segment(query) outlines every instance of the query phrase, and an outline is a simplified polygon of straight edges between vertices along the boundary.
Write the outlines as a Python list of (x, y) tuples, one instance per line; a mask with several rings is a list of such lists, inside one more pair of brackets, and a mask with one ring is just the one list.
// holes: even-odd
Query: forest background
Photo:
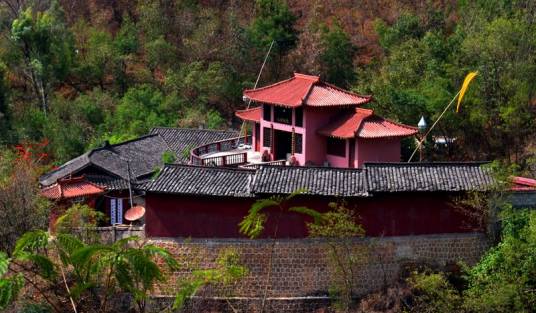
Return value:
[[(326, 81), (362, 94), (372, 94), (375, 100), (371, 105), (380, 115), (415, 126), (422, 115), (431, 124), (458, 90), (468, 71), (479, 71), (479, 75), (467, 94), (460, 114), (450, 110), (431, 135), (454, 139), (454, 143), (441, 149), (428, 144), (427, 159), (432, 160), (502, 160), (528, 169), (534, 158), (536, 109), (536, 3), (530, 0), (518, 1), (497, 0), (457, 1), (350, 1), (259, 0), (255, 1), (211, 0), (106, 1), (102, 0), (2, 0), (0, 7), (0, 144), (9, 146), (41, 142), (46, 148), (47, 162), (58, 165), (108, 140), (113, 143), (146, 134), (152, 126), (226, 128), (239, 128), (233, 111), (246, 107), (241, 98), (243, 89), (252, 87), (270, 43), (275, 42), (259, 84), (264, 85), (289, 77), (295, 72), (319, 75)], [(406, 156), (413, 143), (408, 141), (403, 152)]]

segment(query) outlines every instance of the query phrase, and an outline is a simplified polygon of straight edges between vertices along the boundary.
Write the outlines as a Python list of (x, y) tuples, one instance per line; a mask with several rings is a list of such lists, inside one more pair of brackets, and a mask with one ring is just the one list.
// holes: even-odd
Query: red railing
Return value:
[(210, 143), (208, 144), (202, 145), (193, 149), (190, 154), (190, 163), (194, 165), (209, 166), (233, 166), (247, 163), (247, 151), (227, 154), (227, 155), (211, 157), (202, 157), (202, 155), (215, 152), (221, 152), (230, 151), (236, 149), (239, 144), (246, 142), (251, 142), (251, 136), (248, 136), (246, 141), (244, 137), (227, 139)]

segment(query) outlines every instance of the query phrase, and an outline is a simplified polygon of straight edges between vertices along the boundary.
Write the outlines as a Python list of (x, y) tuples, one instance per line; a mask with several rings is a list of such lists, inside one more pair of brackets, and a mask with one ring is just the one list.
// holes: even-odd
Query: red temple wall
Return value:
[[(396, 194), (383, 194), (368, 198), (356, 198), (346, 199), (347, 207), (356, 210), (368, 236), (395, 236), (467, 232), (474, 231), (469, 220), (450, 204), (452, 195), (441, 193), (398, 193)], [(231, 238), (243, 237), (238, 233), (238, 224), (247, 213), (255, 199), (243, 198), (201, 197), (177, 195), (154, 194), (148, 193), (146, 197), (146, 236), (151, 237)], [(305, 222), (311, 220), (299, 214), (271, 209), (263, 237), (273, 237), (276, 223), (278, 225), (277, 238), (300, 238), (308, 236)], [(292, 205), (306, 206), (324, 212), (333, 198), (317, 197), (303, 197), (295, 200)]]

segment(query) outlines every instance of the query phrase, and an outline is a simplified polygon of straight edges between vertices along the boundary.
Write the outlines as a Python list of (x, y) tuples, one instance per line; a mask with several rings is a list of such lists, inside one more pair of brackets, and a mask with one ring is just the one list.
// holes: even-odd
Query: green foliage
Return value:
[[(381, 113), (387, 116), (394, 117), (405, 123), (415, 125), (421, 115), (433, 122), (460, 87), (462, 80), (469, 71), (478, 70), (479, 75), (465, 97), (460, 114), (455, 114), (454, 110), (447, 112), (442, 121), (433, 132), (431, 136), (445, 136), (457, 139), (455, 144), (450, 146), (444, 151), (428, 145), (429, 158), (456, 159), (464, 158), (481, 159), (483, 154), (489, 159), (497, 158), (525, 165), (525, 158), (521, 157), (527, 141), (534, 127), (535, 113), (529, 108), (536, 87), (530, 78), (536, 74), (533, 50), (536, 44), (534, 23), (529, 22), (533, 14), (523, 9), (523, 5), (490, 5), (478, 1), (461, 4), (457, 12), (461, 20), (455, 25), (449, 22), (446, 11), (431, 11), (425, 18), (403, 13), (391, 27), (380, 21), (376, 22), (376, 28), (385, 56), (381, 61), (360, 74), (373, 77), (369, 82), (360, 82), (357, 89), (374, 94)], [(510, 143), (506, 148), (504, 142)]]
[(51, 313), (52, 311), (51, 309), (48, 305), (40, 303), (24, 303), (21, 308), (20, 313)]
[(208, 112), (207, 117), (207, 127), (210, 129), (221, 129), (222, 127), (225, 123), (225, 121), (222, 117), (217, 111), (213, 110), (212, 110)]
[[(427, 159), (501, 159), (528, 167), (535, 117), (533, 109), (536, 67), (533, 53), (536, 42), (531, 5), (526, 1), (461, 1), (457, 4), (425, 6), (404, 5), (401, 13), (392, 14), (390, 4), (373, 15), (390, 21), (377, 20), (374, 24), (381, 49), (377, 49), (362, 8), (356, 7), (345, 13), (334, 10), (339, 4), (314, 3), (306, 12), (297, 2), (288, 3), (284, 0), (259, 0), (238, 5), (218, 5), (189, 1), (132, 1), (115, 7), (112, 13), (82, 6), (70, 6), (61, 1), (25, 2), (20, 10), (0, 10), (1, 19), (0, 32), (6, 39), (0, 43), (0, 143), (49, 140), (49, 153), (53, 163), (59, 164), (107, 140), (116, 142), (136, 137), (154, 126), (204, 127), (222, 129), (232, 124), (233, 113), (241, 104), (240, 99), (243, 89), (252, 87), (270, 42), (276, 42), (261, 78), (261, 84), (273, 82), (294, 71), (317, 73), (336, 85), (375, 96), (374, 109), (381, 115), (414, 126), (422, 114), (431, 124), (458, 89), (466, 72), (476, 70), (480, 73), (467, 94), (460, 115), (449, 112), (431, 135), (456, 138), (455, 143), (445, 147), (434, 147), (429, 140), (425, 146)], [(362, 17), (357, 28), (345, 14)], [(405, 143), (403, 149), (409, 151), (411, 144)]]
[(386, 25), (382, 20), (375, 21), (375, 27), (379, 37), (379, 43), (383, 48), (388, 50), (394, 46), (402, 42), (413, 38), (418, 39), (423, 35), (424, 31), (419, 17), (407, 12), (401, 15), (391, 27)]
[[(32, 157), (26, 160), (22, 159), (18, 153), (7, 148), (3, 148), (0, 154), (0, 236), (0, 251), (11, 253), (18, 238), (23, 234), (28, 231), (36, 229), (42, 229), (47, 226), (49, 210), (51, 206), (50, 202), (40, 196), (39, 192), (39, 188), (36, 184), (38, 177), (42, 174), (45, 169)], [(41, 152), (37, 149), (34, 152), (37, 157)], [(31, 149), (27, 147), (23, 149)]]
[(171, 164), (176, 162), (177, 157), (173, 151), (165, 151), (162, 155), (162, 162), (166, 164)]
[(260, 236), (264, 230), (264, 225), (267, 219), (267, 215), (261, 211), (274, 206), (279, 206), (281, 202), (277, 199), (274, 198), (262, 199), (256, 201), (249, 210), (248, 213), (244, 218), (239, 224), (239, 232), (253, 239)]
[(353, 210), (346, 208), (344, 204), (330, 203), (331, 210), (325, 213), (311, 212), (306, 213), (315, 218), (313, 223), (308, 224), (309, 235), (313, 237), (330, 238), (336, 238), (340, 239), (343, 238), (364, 237), (365, 231), (361, 225), (356, 222), (357, 218)]
[(416, 295), (415, 300), (408, 312), (414, 312), (418, 313), (427, 312), (436, 312), (455, 313), (460, 312), (461, 297), (459, 293), (455, 290), (442, 273), (414, 272), (408, 279), (409, 285), (413, 288)]
[(9, 276), (7, 275), (11, 260), (7, 256), (4, 252), (0, 252), (0, 309), (6, 309), (11, 303), (15, 301), (23, 285), (23, 278), (21, 274), (13, 275)]
[(358, 285), (357, 273), (364, 263), (367, 255), (367, 251), (366, 247), (360, 247), (353, 242), (354, 238), (364, 237), (365, 231), (362, 226), (357, 221), (357, 217), (354, 211), (346, 207), (344, 202), (338, 203), (333, 202), (329, 204), (330, 210), (323, 213), (313, 210), (305, 208), (299, 208), (296, 211), (307, 215), (313, 217), (313, 222), (307, 224), (310, 237), (317, 238), (324, 238), (327, 242), (330, 265), (331, 276), (330, 287), (330, 294), (333, 299), (333, 304), (336, 309), (344, 311), (348, 311), (353, 302), (354, 293), (357, 289)]
[(22, 67), (30, 73), (27, 77), (32, 85), (35, 97), (41, 104), (41, 108), (45, 113), (48, 109), (48, 98), (53, 84), (66, 78), (72, 66), (74, 51), (72, 37), (63, 20), (63, 13), (57, 1), (53, 1), (50, 7), (45, 12), (36, 12), (30, 7), (20, 13), (19, 17), (13, 21), (11, 28), (11, 39), (22, 57), (20, 61)]
[[(56, 221), (52, 230), (57, 234), (59, 242), (69, 238), (62, 237), (61, 234), (71, 234), (75, 236), (80, 240), (87, 243), (98, 242), (100, 238), (95, 231), (95, 227), (106, 219), (106, 215), (103, 213), (95, 210), (87, 205), (79, 204), (74, 204), (65, 211)], [(63, 242), (64, 245), (78, 247), (78, 243)]]
[[(107, 300), (117, 292), (127, 292), (131, 293), (140, 312), (144, 310), (146, 301), (155, 284), (165, 280), (166, 276), (156, 260), (161, 259), (167, 270), (172, 271), (178, 269), (178, 263), (167, 250), (151, 245), (137, 244), (139, 238), (131, 237), (120, 240), (110, 245), (84, 243), (74, 236), (66, 233), (58, 233), (55, 237), (43, 231), (35, 231), (24, 234), (18, 241), (13, 255), (17, 263), (23, 266), (31, 265), (39, 270), (33, 273), (50, 286), (60, 285), (58, 281), (64, 279), (63, 272), (70, 268), (72, 280), (64, 281), (61, 285), (68, 284), (70, 290), (65, 290), (66, 294), (54, 293), (56, 297), (65, 297), (74, 301), (76, 307), (87, 305), (87, 297), (97, 297), (100, 308), (105, 308)], [(58, 312), (58, 303), (52, 302), (46, 288), (37, 290), (44, 293), (45, 298)], [(53, 251), (60, 256), (59, 260), (48, 255)]]
[[(171, 253), (163, 248), (142, 242), (138, 237), (126, 237), (111, 244), (89, 243), (84, 238), (64, 232), (65, 227), (95, 225), (98, 215), (87, 206), (75, 205), (59, 218), (56, 227), (58, 231), (53, 234), (40, 230), (25, 233), (17, 242), (13, 254), (13, 260), (7, 258), (6, 254), (0, 253), (0, 308), (8, 306), (16, 297), (23, 285), (22, 280), (23, 274), (13, 270), (15, 275), (7, 272), (11, 262), (15, 262), (17, 268), (25, 269), (24, 278), (47, 303), (54, 312), (63, 312), (70, 309), (62, 306), (71, 303), (72, 309), (83, 311), (97, 310), (101, 312), (110, 312), (114, 307), (108, 304), (115, 298), (125, 293), (130, 293), (137, 312), (144, 312), (148, 300), (156, 285), (166, 281), (169, 274), (179, 270), (179, 263)], [(247, 269), (240, 265), (238, 253), (226, 249), (219, 256), (213, 269), (194, 269), (191, 279), (183, 281), (173, 308), (178, 309), (185, 300), (203, 286), (209, 284), (220, 284), (227, 285), (234, 284), (248, 273)], [(31, 282), (40, 280), (39, 288)]]
[(536, 271), (536, 262), (534, 262), (534, 256), (536, 252), (536, 212), (525, 209), (506, 209), (501, 212), (502, 230), (502, 238), (498, 245), (490, 249), (476, 265), (470, 268), (466, 268), (465, 280), (462, 291), (456, 290), (443, 274), (426, 271), (422, 273), (415, 273), (407, 280), (413, 290), (413, 300), (408, 312), (532, 312), (536, 301), (534, 275)]
[(335, 23), (331, 28), (323, 27), (320, 39), (321, 39), (322, 51), (320, 56), (320, 60), (322, 67), (322, 72), (325, 73), (325, 77), (326, 81), (343, 88), (349, 88), (355, 81), (356, 76), (353, 64), (353, 59), (355, 52), (355, 48), (350, 40), (349, 36), (341, 27), (339, 23)]
[(469, 288), (464, 292), (466, 308), (471, 311), (502, 312), (526, 312), (531, 310), (536, 303), (536, 296), (533, 291), (535, 287), (533, 275), (536, 271), (536, 264), (534, 260), (536, 249), (536, 212), (525, 210), (518, 211), (509, 209), (502, 213), (503, 230), (502, 239), (498, 246), (490, 250), (475, 267), (468, 272)]
[(154, 40), (147, 43), (145, 49), (147, 54), (147, 58), (148, 66), (153, 70), (157, 68), (161, 68), (163, 70), (168, 70), (173, 64), (176, 54), (176, 50), (174, 46), (168, 42), (162, 37), (159, 37)]
[[(304, 190), (300, 189), (285, 197), (279, 196), (273, 196), (267, 199), (259, 199), (252, 205), (247, 214), (239, 224), (239, 232), (253, 239), (257, 238), (263, 233), (265, 224), (268, 218), (266, 211), (271, 208), (276, 208), (281, 212), (285, 210), (285, 206), (295, 197), (300, 194), (305, 192)], [(287, 210), (298, 212), (306, 212), (302, 207), (291, 207)]]
[(296, 45), (297, 39), (297, 33), (294, 27), (296, 21), (296, 17), (290, 11), (287, 4), (284, 0), (256, 0), (256, 17), (248, 30), (249, 38), (255, 46), (262, 50), (267, 49), (273, 40), (275, 42), (274, 47), (276, 51), (281, 54), (285, 54)]
[(128, 15), (123, 16), (123, 21), (122, 26), (115, 38), (114, 43), (117, 49), (120, 54), (125, 55), (131, 54), (137, 52), (139, 46), (139, 42), (138, 42), (136, 25)]

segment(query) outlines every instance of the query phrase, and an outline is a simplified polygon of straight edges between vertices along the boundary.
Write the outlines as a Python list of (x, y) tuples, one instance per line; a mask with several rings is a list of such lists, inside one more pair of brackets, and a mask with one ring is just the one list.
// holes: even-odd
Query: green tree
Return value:
[(11, 111), (9, 107), (8, 96), (9, 89), (6, 83), (5, 75), (6, 71), (5, 65), (0, 63), (0, 144), (10, 143), (12, 142), (11, 133)]
[(427, 312), (431, 313), (435, 312), (456, 313), (463, 312), (462, 305), (462, 301), (463, 299), (459, 293), (450, 283), (443, 273), (436, 273), (428, 271), (422, 272), (413, 272), (407, 281), (412, 290), (414, 296), (408, 310), (404, 312), (422, 313)]
[(0, 155), (0, 238), (0, 250), (9, 253), (13, 250), (16, 240), (27, 231), (46, 228), (51, 205), (47, 200), (40, 196), (40, 190), (36, 182), (45, 169), (37, 159), (37, 157), (23, 157), (32, 153), (29, 147), (20, 145), (18, 154), (14, 151), (4, 147)]
[(46, 113), (49, 107), (49, 97), (55, 84), (60, 83), (68, 76), (72, 64), (74, 49), (72, 37), (63, 20), (63, 13), (57, 1), (53, 1), (48, 10), (40, 12), (35, 11), (30, 7), (20, 13), (17, 19), (13, 21), (11, 29), (11, 39), (17, 48), (20, 55), (20, 60), (17, 64), (23, 77), (29, 82), (36, 98), (41, 105), (41, 109)]
[(336, 203), (334, 202), (329, 204), (330, 210), (326, 212), (321, 213), (308, 209), (297, 209), (297, 211), (313, 217), (313, 222), (307, 224), (310, 237), (325, 239), (328, 246), (330, 265), (332, 272), (330, 292), (334, 301), (336, 309), (348, 312), (352, 304), (358, 285), (358, 270), (365, 264), (367, 253), (367, 247), (364, 245), (356, 245), (354, 239), (364, 237), (365, 231), (362, 226), (357, 221), (357, 217), (354, 211), (346, 207), (344, 203)]
[(103, 91), (107, 84), (107, 76), (111, 75), (119, 64), (119, 59), (120, 54), (116, 52), (113, 42), (112, 35), (107, 31), (93, 27), (84, 21), (80, 21), (72, 27), (77, 49), (76, 58), (76, 66), (73, 71), (78, 79), (82, 82), (91, 86), (99, 86)]
[(324, 26), (321, 31), (321, 41), (322, 51), (319, 57), (322, 65), (322, 71), (325, 75), (325, 79), (329, 82), (341, 87), (347, 88), (355, 82), (356, 76), (353, 64), (353, 58), (355, 53), (355, 49), (348, 35), (341, 27), (339, 23), (335, 23), (331, 28)]
[(297, 18), (292, 14), (285, 0), (256, 0), (256, 16), (248, 30), (249, 37), (253, 44), (260, 50), (265, 51), (270, 45), (273, 40), (274, 44), (274, 49), (280, 56), (285, 54), (291, 49), (295, 47), (297, 40), (297, 32), (294, 27)]
[(531, 312), (536, 304), (534, 273), (536, 273), (536, 264), (533, 259), (536, 252), (536, 213), (528, 210), (510, 210), (503, 211), (502, 216), (503, 229), (501, 242), (487, 253), (476, 266), (470, 269), (468, 273), (468, 289), (464, 291), (465, 307), (469, 312)]
[(106, 122), (108, 130), (112, 134), (111, 141), (116, 142), (129, 139), (146, 134), (153, 126), (170, 126), (176, 117), (169, 115), (163, 114), (162, 105), (164, 102), (164, 96), (162, 92), (149, 85), (143, 85), (138, 87), (131, 87), (120, 100), (114, 112), (110, 112), (106, 117)]

